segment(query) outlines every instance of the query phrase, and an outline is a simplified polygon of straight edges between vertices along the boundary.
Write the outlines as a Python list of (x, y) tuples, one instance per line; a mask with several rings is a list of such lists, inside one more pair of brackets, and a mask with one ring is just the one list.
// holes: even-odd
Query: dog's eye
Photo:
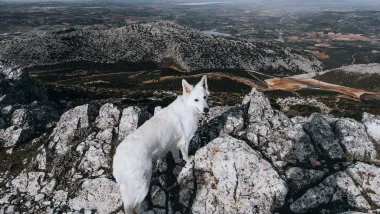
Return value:
[(195, 102), (198, 102), (200, 100), (196, 99), (195, 98)]
[(206, 96), (202, 97), (205, 99), (206, 99)]

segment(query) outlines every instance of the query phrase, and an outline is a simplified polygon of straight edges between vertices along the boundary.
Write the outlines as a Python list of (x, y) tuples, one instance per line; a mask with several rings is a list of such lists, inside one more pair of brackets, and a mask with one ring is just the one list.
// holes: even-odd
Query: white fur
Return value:
[(125, 138), (117, 148), (113, 162), (113, 174), (120, 188), (126, 214), (132, 214), (137, 210), (149, 191), (149, 186), (152, 173), (152, 162), (157, 160), (163, 156), (169, 151), (172, 151), (174, 157), (178, 161), (178, 149), (180, 149), (184, 160), (188, 162), (188, 148), (190, 141), (193, 137), (198, 126), (198, 122), (203, 113), (208, 110), (207, 99), (208, 95), (207, 80), (204, 76), (201, 81), (194, 87), (190, 85), (184, 80), (182, 80), (183, 91), (183, 95), (178, 97), (174, 102), (147, 121), (140, 127)]

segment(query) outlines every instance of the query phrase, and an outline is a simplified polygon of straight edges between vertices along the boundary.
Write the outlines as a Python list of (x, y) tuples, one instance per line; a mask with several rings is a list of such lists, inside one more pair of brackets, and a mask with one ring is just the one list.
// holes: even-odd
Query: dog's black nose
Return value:
[(209, 108), (204, 108), (204, 112), (207, 113), (209, 112)]

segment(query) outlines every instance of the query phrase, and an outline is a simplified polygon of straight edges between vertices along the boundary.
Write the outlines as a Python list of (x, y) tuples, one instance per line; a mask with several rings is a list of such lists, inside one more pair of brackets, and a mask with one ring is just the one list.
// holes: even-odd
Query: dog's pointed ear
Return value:
[(193, 88), (193, 86), (188, 83), (184, 78), (182, 81), (183, 93), (183, 95), (189, 95), (191, 92)]
[(201, 80), (198, 84), (199, 85), (203, 87), (207, 92), (208, 93), (209, 93), (207, 81), (207, 77), (205, 76), (203, 76)]

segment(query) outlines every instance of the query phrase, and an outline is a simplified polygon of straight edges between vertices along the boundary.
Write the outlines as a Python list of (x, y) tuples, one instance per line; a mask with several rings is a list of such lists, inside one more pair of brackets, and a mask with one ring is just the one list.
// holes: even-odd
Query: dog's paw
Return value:
[(174, 158), (175, 165), (176, 164), (181, 164), (183, 162), (181, 158)]
[(186, 159), (187, 160), (183, 159), (187, 162), (185, 163), (190, 163), (194, 161), (194, 156), (191, 156)]

